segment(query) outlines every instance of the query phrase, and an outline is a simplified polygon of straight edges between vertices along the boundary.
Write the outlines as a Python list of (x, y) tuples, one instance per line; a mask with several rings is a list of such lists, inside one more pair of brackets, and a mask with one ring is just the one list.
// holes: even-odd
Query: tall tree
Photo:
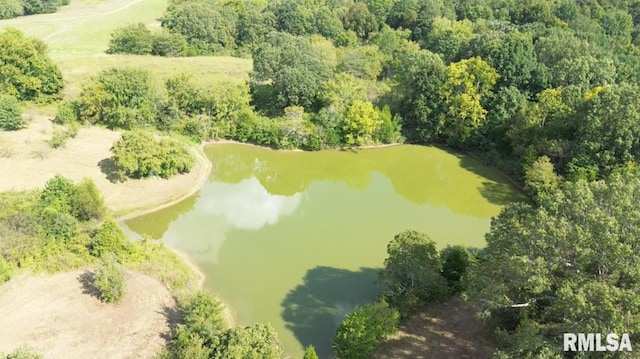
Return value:
[(21, 32), (15, 29), (8, 28), (0, 33), (0, 81), (0, 92), (14, 96), (21, 100), (29, 100), (58, 94), (64, 85), (61, 72), (46, 53), (48, 47), (41, 41), (28, 38)]
[(395, 236), (393, 240), (387, 245), (387, 257), (384, 262), (384, 269), (380, 272), (378, 280), (383, 286), (383, 297), (393, 307), (398, 309), (405, 316), (426, 303), (443, 300), (447, 294), (447, 282), (441, 274), (442, 266), (434, 241), (424, 234), (409, 229)]
[[(471, 296), (481, 308), (489, 311), (494, 322), (501, 331), (506, 352), (512, 353), (514, 357), (539, 357), (541, 351), (559, 347), (563, 332), (630, 333), (637, 339), (640, 322), (640, 301), (637, 296), (640, 284), (640, 208), (635, 198), (640, 192), (640, 178), (637, 173), (615, 174), (606, 181), (588, 182), (581, 180), (575, 183), (565, 182), (561, 188), (541, 197), (537, 209), (525, 204), (510, 205), (492, 221), (490, 232), (486, 236), (487, 246), (478, 264), (466, 282), (471, 288)], [(602, 353), (601, 358), (615, 358), (617, 353)], [(529, 345), (534, 342), (542, 345)]]
[(252, 86), (264, 84), (272, 88), (276, 96), (276, 105), (281, 109), (290, 106), (298, 106), (310, 107), (314, 104), (322, 83), (331, 77), (334, 69), (329, 65), (322, 61), (323, 57), (311, 44), (308, 39), (280, 32), (272, 32), (266, 36), (264, 42), (257, 46), (253, 52), (253, 71), (251, 75)]
[(490, 94), (492, 88), (499, 76), (495, 69), (478, 57), (476, 57), (451, 64), (445, 69), (446, 79), (441, 91), (446, 114), (446, 118), (442, 130), (442, 134), (447, 142), (458, 145), (462, 145), (479, 129), (486, 118), (486, 112), (481, 103), (483, 99)]

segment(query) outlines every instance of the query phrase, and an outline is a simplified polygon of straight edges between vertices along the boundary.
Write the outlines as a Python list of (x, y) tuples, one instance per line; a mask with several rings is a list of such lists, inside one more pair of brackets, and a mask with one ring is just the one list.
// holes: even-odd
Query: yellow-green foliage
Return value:
[(46, 54), (46, 45), (41, 41), (28, 38), (21, 32), (15, 29), (8, 29), (0, 33), (0, 56), (0, 74), (2, 74), (2, 81), (0, 81), (0, 93), (11, 95), (21, 100), (28, 100), (43, 96), (56, 95), (62, 88), (63, 84), (61, 72)]
[(113, 303), (121, 301), (125, 293), (126, 285), (125, 271), (113, 253), (107, 253), (97, 268), (95, 273), (94, 284), (100, 292), (101, 298), (104, 301), (108, 303)]
[(350, 146), (360, 146), (372, 143), (374, 142), (373, 136), (378, 130), (382, 124), (379, 114), (370, 102), (356, 100), (345, 112), (343, 130), (345, 138), (345, 143)]
[(163, 178), (167, 178), (178, 173), (185, 173), (189, 172), (195, 163), (195, 160), (182, 143), (172, 139), (163, 139), (157, 142), (152, 135), (141, 130), (137, 130), (123, 133), (122, 137), (111, 148), (113, 162), (118, 169), (125, 176), (133, 178), (140, 178), (150, 176), (159, 176)]

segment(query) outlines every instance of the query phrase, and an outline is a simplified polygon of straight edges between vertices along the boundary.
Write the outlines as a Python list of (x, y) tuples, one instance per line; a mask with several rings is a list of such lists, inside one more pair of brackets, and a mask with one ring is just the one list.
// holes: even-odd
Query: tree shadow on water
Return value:
[(283, 311), (282, 316), (286, 323), (286, 327), (292, 331), (300, 343), (305, 347), (313, 344), (320, 359), (330, 358), (332, 354), (331, 345), (336, 329), (347, 314), (351, 312), (355, 306), (375, 300), (380, 292), (380, 288), (374, 283), (380, 270), (375, 268), (362, 268), (357, 271), (320, 266), (308, 271), (303, 279), (303, 284), (299, 285), (288, 293), (282, 303)]
[(497, 170), (483, 164), (478, 160), (469, 156), (458, 155), (461, 167), (482, 177), (487, 180), (482, 181), (479, 193), (491, 203), (497, 205), (504, 206), (514, 202), (527, 202), (528, 200), (520, 185), (512, 179), (501, 173)]

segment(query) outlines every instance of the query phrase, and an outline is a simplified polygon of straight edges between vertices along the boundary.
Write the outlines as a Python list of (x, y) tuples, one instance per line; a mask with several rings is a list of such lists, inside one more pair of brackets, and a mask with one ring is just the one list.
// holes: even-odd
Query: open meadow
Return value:
[(229, 57), (185, 57), (169, 58), (153, 56), (123, 55), (109, 55), (105, 53), (113, 30), (126, 25), (140, 22), (148, 25), (159, 26), (159, 20), (167, 4), (167, 0), (112, 0), (94, 1), (72, 0), (70, 5), (61, 7), (57, 13), (18, 17), (7, 20), (0, 20), (0, 29), (10, 27), (16, 28), (29, 36), (43, 40), (49, 47), (49, 54), (63, 74), (65, 82), (64, 97), (79, 95), (82, 85), (87, 79), (103, 70), (115, 67), (127, 67), (142, 68), (150, 71), (153, 77), (160, 81), (179, 73), (190, 73), (201, 85), (223, 81), (245, 81), (252, 66), (251, 60)]

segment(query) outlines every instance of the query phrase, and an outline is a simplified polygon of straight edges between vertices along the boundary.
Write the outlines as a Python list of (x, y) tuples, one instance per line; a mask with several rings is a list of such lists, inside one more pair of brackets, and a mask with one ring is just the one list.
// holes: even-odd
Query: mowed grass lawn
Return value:
[(78, 94), (84, 82), (90, 77), (105, 69), (113, 67), (134, 67), (147, 69), (161, 81), (180, 72), (192, 74), (202, 85), (219, 81), (245, 81), (252, 66), (251, 60), (229, 57), (166, 58), (150, 56), (120, 55), (109, 55), (105, 54), (113, 30), (124, 25), (140, 22), (152, 26), (159, 26), (158, 21), (167, 5), (167, 0), (101, 0), (97, 1), (71, 0), (70, 5), (61, 7), (57, 13), (18, 17), (0, 21), (0, 28), (13, 27), (19, 29), (29, 36), (39, 38), (49, 45), (49, 54), (62, 71), (65, 79), (65, 96), (74, 96)]

